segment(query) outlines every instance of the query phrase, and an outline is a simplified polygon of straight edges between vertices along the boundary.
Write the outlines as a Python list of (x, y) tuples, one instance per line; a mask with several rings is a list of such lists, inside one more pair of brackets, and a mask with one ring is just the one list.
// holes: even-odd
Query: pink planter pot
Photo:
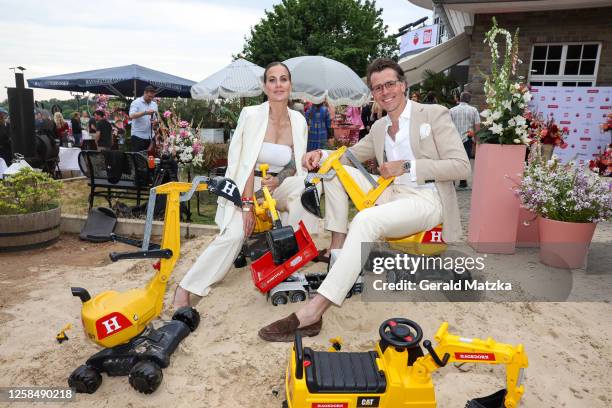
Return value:
[(474, 172), (468, 233), (468, 244), (478, 252), (510, 254), (515, 252), (519, 214), (519, 201), (511, 189), (519, 179), (524, 170), (525, 146), (483, 144), (478, 146), (476, 156)]
[(541, 263), (560, 268), (571, 269), (582, 268), (585, 264), (586, 258), (593, 235), (596, 227), (596, 223), (575, 223), (550, 220), (540, 216), (539, 222), (540, 256)]
[(530, 211), (521, 207), (519, 209), (519, 216), (517, 230), (516, 247), (539, 247), (539, 236), (538, 219), (537, 215)]

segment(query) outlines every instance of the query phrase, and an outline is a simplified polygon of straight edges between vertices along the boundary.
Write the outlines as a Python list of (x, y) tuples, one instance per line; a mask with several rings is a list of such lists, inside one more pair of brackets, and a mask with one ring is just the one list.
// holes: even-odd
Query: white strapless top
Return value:
[(259, 170), (259, 165), (265, 163), (269, 164), (269, 172), (277, 173), (285, 167), (290, 162), (292, 155), (292, 150), (291, 146), (266, 142), (264, 141), (257, 160), (255, 170)]

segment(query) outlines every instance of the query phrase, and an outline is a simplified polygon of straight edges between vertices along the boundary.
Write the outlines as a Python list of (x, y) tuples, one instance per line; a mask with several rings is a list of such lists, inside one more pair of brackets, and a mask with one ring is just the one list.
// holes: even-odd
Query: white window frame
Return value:
[[(600, 59), (602, 48), (602, 42), (598, 41), (586, 41), (582, 42), (562, 42), (540, 43), (534, 43), (532, 46), (531, 57), (529, 63), (529, 68), (528, 83), (535, 82), (556, 82), (558, 86), (563, 86), (563, 82), (591, 82), (591, 86), (595, 86), (596, 84)], [(531, 71), (535, 48), (537, 46), (562, 46), (562, 51), (561, 55), (559, 72), (564, 72), (567, 59), (567, 51), (569, 45), (598, 45), (597, 53), (595, 61), (595, 67), (593, 75), (534, 75)]]

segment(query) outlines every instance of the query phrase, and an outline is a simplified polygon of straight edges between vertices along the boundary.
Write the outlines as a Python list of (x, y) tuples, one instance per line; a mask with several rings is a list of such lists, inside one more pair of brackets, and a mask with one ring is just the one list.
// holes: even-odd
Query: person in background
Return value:
[(345, 114), (348, 120), (351, 124), (355, 126), (359, 126), (360, 133), (365, 127), (361, 117), (361, 108), (359, 107), (348, 106), (346, 110)]
[[(464, 147), (469, 158), (474, 158), (473, 151), (473, 140), (470, 134), (472, 132), (477, 132), (480, 128), (480, 116), (478, 110), (469, 104), (471, 100), (471, 94), (466, 91), (460, 93), (459, 104), (449, 110), (451, 118), (457, 129)], [(460, 180), (459, 184), (459, 188), (468, 188), (467, 180)]]
[(324, 148), (327, 144), (327, 140), (331, 132), (331, 118), (328, 109), (321, 103), (315, 104), (306, 112), (306, 120), (308, 124), (308, 138), (307, 151), (318, 150), (316, 149)]
[(90, 117), (89, 111), (82, 111), (80, 120), (81, 122), (82, 136), (81, 149), (86, 150), (97, 150), (97, 146), (94, 140), (95, 135), (96, 131), (95, 123), (95, 119)]
[(372, 101), (371, 101), (362, 107), (361, 112), (361, 119), (364, 126), (362, 130), (360, 130), (359, 140), (361, 140), (364, 136), (368, 134), (370, 130), (372, 122), (370, 116), (371, 118), (372, 108)]
[(35, 115), (35, 130), (38, 131), (41, 129), (44, 122), (43, 123), (42, 113), (40, 112), (36, 112)]
[(96, 121), (96, 132), (94, 138), (98, 148), (97, 151), (102, 151), (111, 150), (112, 144), (112, 127), (110, 123), (106, 120), (105, 116), (105, 112), (102, 110), (98, 110), (94, 112), (94, 117)]
[(427, 104), (438, 104), (438, 102), (437, 98), (434, 93), (430, 91), (431, 92), (428, 92), (424, 98), (422, 103)]
[(10, 167), (12, 160), (12, 145), (10, 135), (10, 128), (6, 120), (5, 113), (0, 111), (0, 158), (4, 159), (6, 165)]
[(420, 95), (418, 91), (414, 91), (411, 95), (411, 100), (414, 102), (419, 102), (420, 100)]
[(153, 99), (156, 93), (156, 89), (149, 84), (144, 90), (143, 96), (134, 100), (130, 106), (129, 117), (132, 121), (131, 126), (131, 139), (132, 151), (136, 152), (145, 151), (149, 148), (153, 134), (153, 124), (152, 116), (158, 112), (158, 105)]
[(54, 113), (54, 134), (55, 138), (62, 146), (66, 146), (68, 142), (69, 125), (64, 119), (61, 112), (58, 111)]
[(117, 147), (117, 149), (121, 151), (125, 151), (125, 131), (124, 122), (120, 119), (116, 119), (118, 120), (115, 120), (113, 132), (116, 137)]
[(77, 148), (81, 146), (82, 138), (82, 127), (79, 112), (74, 112), (71, 119), (72, 132), (74, 140), (74, 144)]
[(370, 122), (371, 123), (373, 124), (375, 122), (379, 119), (386, 115), (386, 112), (382, 108), (378, 102), (374, 101), (371, 111)]

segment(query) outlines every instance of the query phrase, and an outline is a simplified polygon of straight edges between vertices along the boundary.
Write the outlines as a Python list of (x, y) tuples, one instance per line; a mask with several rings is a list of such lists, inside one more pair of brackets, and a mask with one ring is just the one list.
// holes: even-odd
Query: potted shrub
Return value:
[[(523, 77), (516, 77), (516, 71), (519, 63), (518, 54), (518, 29), (513, 38), (508, 31), (498, 27), (494, 18), (493, 27), (485, 34), (485, 42), (489, 45), (492, 63), (490, 75), (481, 74), (485, 77), (484, 91), (486, 96), (487, 108), (480, 114), (483, 118), (480, 129), (476, 134), (477, 147), (476, 151), (468, 235), (468, 242), (477, 252), (502, 253), (511, 253), (515, 251), (519, 213), (519, 202), (512, 192), (509, 177), (523, 172), (526, 146), (530, 142), (528, 123), (526, 117), (527, 105), (532, 97), (527, 87), (519, 82)], [(505, 38), (505, 54), (501, 57), (496, 39), (500, 35)]]
[(574, 161), (563, 165), (554, 155), (552, 160), (530, 160), (517, 190), (522, 206), (538, 215), (538, 223), (540, 246), (540, 259), (545, 264), (562, 268), (581, 268), (584, 264), (597, 223), (612, 218), (612, 184), (591, 171), (585, 166), (577, 166)]
[(59, 200), (61, 188), (61, 182), (53, 179), (47, 173), (37, 172), (29, 168), (24, 168), (15, 174), (0, 181), (0, 251), (27, 249), (50, 244), (59, 237), (60, 229), (60, 209)]

